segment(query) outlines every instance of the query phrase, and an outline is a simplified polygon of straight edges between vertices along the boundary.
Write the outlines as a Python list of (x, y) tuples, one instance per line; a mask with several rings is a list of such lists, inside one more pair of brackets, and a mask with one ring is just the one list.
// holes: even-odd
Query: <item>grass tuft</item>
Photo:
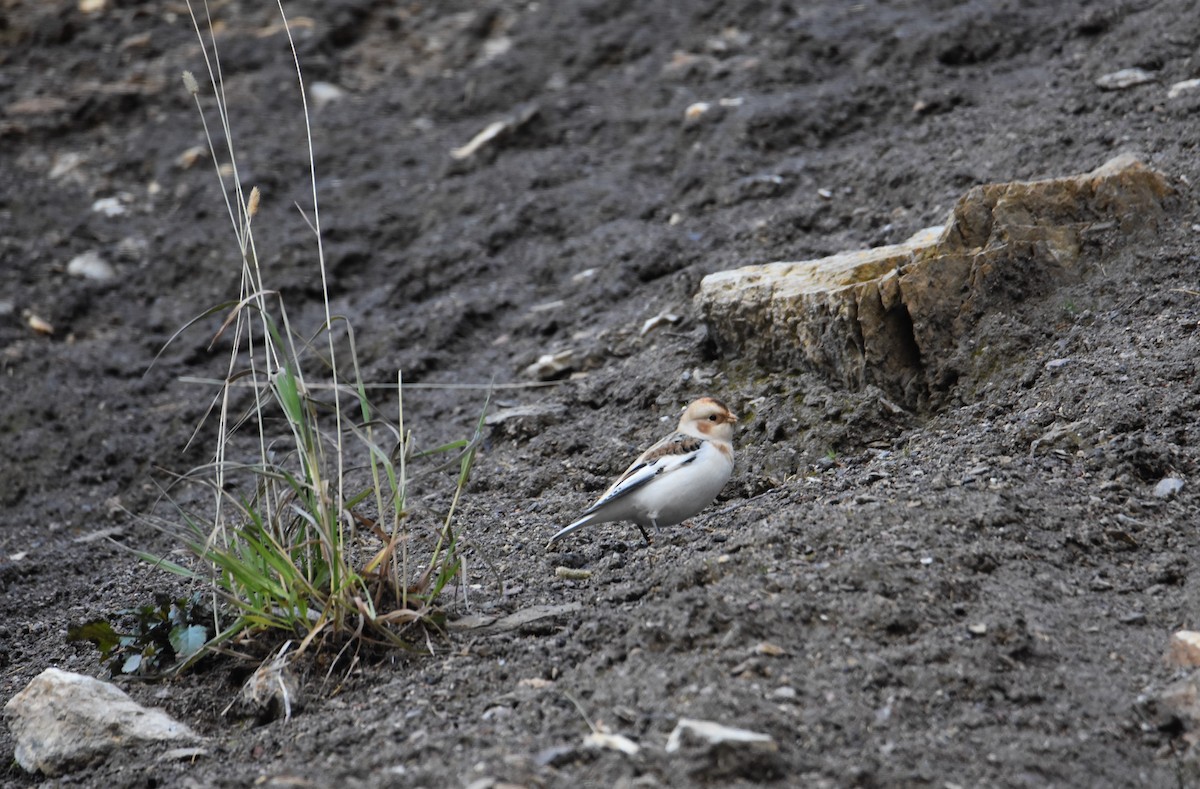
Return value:
[[(233, 347), (210, 412), (219, 422), (212, 462), (185, 475), (209, 491), (213, 506), (203, 515), (178, 509), (167, 527), (187, 551), (183, 561), (140, 553), (143, 559), (168, 572), (208, 584), (218, 603), (207, 646), (210, 651), (271, 631), (299, 641), (298, 654), (316, 645), (345, 649), (347, 644), (382, 643), (409, 649), (429, 649), (428, 629), (443, 619), (439, 601), (464, 570), (464, 536), (455, 516), (478, 450), (484, 422), (482, 413), (472, 437), (418, 453), (405, 423), (402, 375), (397, 372), (394, 422), (372, 403), (367, 392), (380, 387), (362, 380), (351, 324), (331, 311), (316, 189), (316, 175), (307, 103), (304, 108), (314, 209), (305, 219), (314, 234), (314, 266), (320, 275), (325, 320), (307, 339), (292, 327), (282, 296), (266, 286), (252, 227), (264, 200), (257, 186), (246, 195), (241, 179), (211, 16), (205, 2), (203, 26), (190, 0), (187, 5), (202, 48), (233, 186), (225, 196), (241, 273), (239, 297), (187, 324), (222, 311), (226, 315), (214, 338), (228, 337)], [(419, 475), (423, 489), (443, 483), (447, 502), (438, 518), (416, 518), (412, 506), (413, 466), (434, 465)], [(190, 72), (183, 72), (184, 87), (194, 98), (219, 177), (222, 170), (198, 82)], [(306, 92), (294, 42), (291, 49), (301, 96)], [(282, 2), (278, 6), (291, 42)]]

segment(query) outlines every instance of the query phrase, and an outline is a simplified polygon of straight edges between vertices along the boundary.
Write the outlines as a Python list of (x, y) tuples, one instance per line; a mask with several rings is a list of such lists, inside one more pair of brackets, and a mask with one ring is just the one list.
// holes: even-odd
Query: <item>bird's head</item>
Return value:
[(693, 402), (685, 408), (680, 421), (679, 430), (694, 436), (728, 442), (732, 441), (733, 425), (739, 419), (722, 402), (710, 397), (704, 397)]

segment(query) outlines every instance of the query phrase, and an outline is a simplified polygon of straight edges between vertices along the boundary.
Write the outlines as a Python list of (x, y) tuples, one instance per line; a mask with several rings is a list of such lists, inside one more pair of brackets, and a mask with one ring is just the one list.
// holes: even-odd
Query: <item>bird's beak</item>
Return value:
[(726, 419), (727, 422), (731, 423), (736, 423), (740, 420), (734, 413), (729, 413)]

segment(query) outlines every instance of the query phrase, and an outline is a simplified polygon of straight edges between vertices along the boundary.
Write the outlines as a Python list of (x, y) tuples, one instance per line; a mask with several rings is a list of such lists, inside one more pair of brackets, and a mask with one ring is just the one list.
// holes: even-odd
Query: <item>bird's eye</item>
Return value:
[(708, 417), (709, 421), (714, 422), (718, 421), (718, 416), (715, 414), (713, 414)]

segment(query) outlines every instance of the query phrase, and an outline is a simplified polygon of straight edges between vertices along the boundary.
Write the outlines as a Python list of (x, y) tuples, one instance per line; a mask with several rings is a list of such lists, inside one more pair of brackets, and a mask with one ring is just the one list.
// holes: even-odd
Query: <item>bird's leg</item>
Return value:
[[(647, 547), (652, 546), (652, 540), (645, 528), (640, 524), (640, 523), (636, 523), (645, 541)], [(652, 526), (657, 527), (656, 521), (652, 518)]]

